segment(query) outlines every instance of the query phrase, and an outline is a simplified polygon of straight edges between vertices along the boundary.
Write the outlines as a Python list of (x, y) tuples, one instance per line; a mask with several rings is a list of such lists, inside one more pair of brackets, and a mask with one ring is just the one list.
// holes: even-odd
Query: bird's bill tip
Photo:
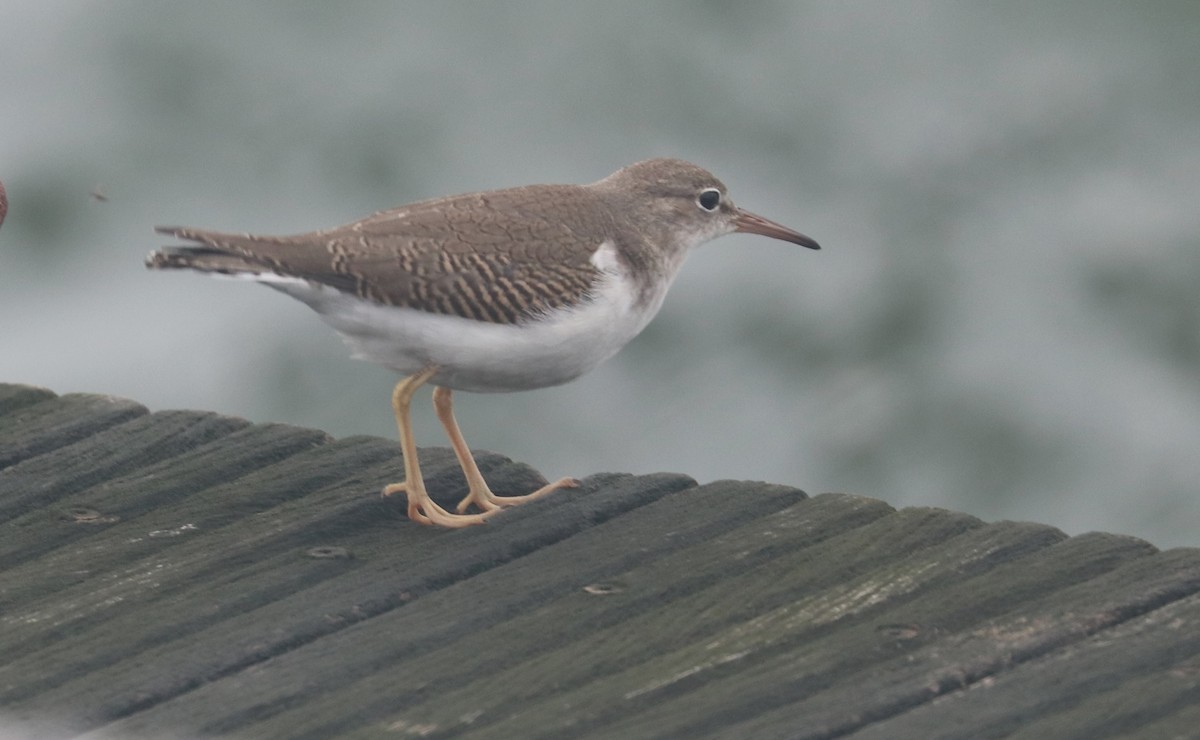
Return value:
[(736, 232), (761, 235), (790, 242), (811, 249), (820, 250), (819, 244), (811, 238), (792, 229), (753, 213), (740, 209), (734, 221)]

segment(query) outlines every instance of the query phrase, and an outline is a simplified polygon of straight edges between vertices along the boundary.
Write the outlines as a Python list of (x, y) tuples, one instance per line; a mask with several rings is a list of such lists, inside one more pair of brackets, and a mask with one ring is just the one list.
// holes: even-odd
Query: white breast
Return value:
[(357, 357), (381, 364), (404, 374), (413, 374), (433, 364), (441, 368), (431, 383), (463, 391), (490, 392), (526, 390), (566, 383), (606, 360), (644, 329), (662, 305), (670, 280), (665, 281), (650, 299), (638, 305), (635, 286), (618, 260), (614, 245), (605, 241), (591, 259), (604, 275), (587, 303), (518, 325), (496, 324), (405, 308), (373, 304), (324, 286), (297, 279), (267, 274), (255, 278), (308, 304), (344, 337)]

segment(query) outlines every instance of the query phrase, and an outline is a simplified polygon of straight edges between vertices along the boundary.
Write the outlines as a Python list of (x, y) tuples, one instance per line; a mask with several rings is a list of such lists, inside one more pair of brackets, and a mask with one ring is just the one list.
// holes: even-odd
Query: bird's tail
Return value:
[(204, 273), (213, 273), (229, 275), (256, 275), (271, 271), (271, 266), (265, 261), (238, 248), (238, 242), (246, 238), (239, 235), (225, 234), (182, 227), (156, 227), (156, 232), (198, 243), (190, 246), (172, 246), (162, 248), (149, 254), (144, 262), (148, 269), (189, 269)]

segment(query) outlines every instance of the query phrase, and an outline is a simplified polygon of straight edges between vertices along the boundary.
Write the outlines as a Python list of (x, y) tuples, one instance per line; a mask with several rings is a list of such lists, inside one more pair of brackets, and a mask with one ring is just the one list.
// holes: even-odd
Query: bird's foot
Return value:
[(518, 496), (496, 496), (485, 483), (471, 488), (468, 495), (454, 508), (461, 516), (472, 504), (483, 511), (485, 517), (501, 509), (525, 503), (564, 488), (575, 488), (580, 486), (581, 482), (577, 478), (565, 477), (546, 485), (529, 494)]
[(408, 500), (408, 516), (412, 521), (429, 526), (438, 526), (450, 528), (459, 528), (486, 523), (488, 513), (467, 515), (450, 513), (435, 502), (423, 491), (419, 494), (409, 490), (405, 482), (387, 485), (382, 492), (382, 497), (387, 497), (397, 493), (404, 493)]

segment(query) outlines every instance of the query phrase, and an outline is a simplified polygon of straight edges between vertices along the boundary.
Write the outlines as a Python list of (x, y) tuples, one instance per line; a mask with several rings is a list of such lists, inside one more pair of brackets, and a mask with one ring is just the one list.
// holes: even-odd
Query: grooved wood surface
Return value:
[[(699, 485), (685, 475), (593, 474), (578, 488), (503, 513), (486, 526), (446, 532), (407, 522), (402, 498), (383, 500), (377, 492), (404, 474), (396, 443), (373, 437), (331, 438), (322, 432), (192, 411), (155, 412), (129, 400), (0, 384), (0, 729), (44, 737), (185, 738), (467, 737), (472, 738), (1194, 738), (1200, 700), (1200, 550), (1158, 550), (1137, 538), (1095, 533), (1073, 537), (1039, 524), (995, 522), (937, 509), (894, 509), (881, 501), (839, 493), (814, 496), (776, 484), (724, 481)], [(422, 452), (430, 493), (443, 504), (454, 504), (466, 490), (451, 452), (432, 448)], [(541, 480), (536, 471), (495, 454), (478, 453), (481, 468), (499, 495), (523, 493)]]

